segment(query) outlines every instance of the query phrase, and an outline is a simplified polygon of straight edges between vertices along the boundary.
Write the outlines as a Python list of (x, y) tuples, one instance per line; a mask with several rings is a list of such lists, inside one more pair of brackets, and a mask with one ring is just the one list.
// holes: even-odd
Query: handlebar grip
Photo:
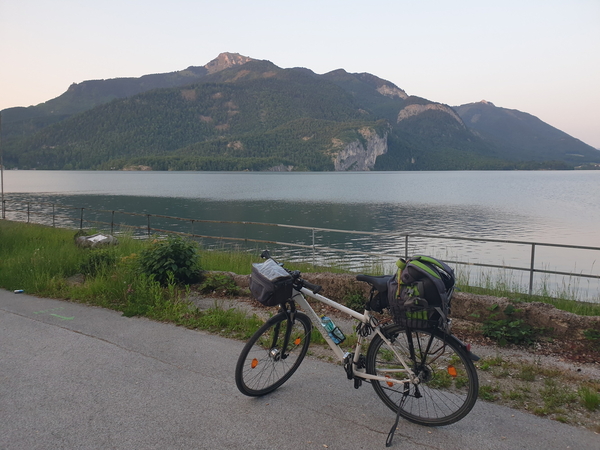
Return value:
[(317, 294), (322, 290), (322, 286), (314, 284), (311, 283), (305, 280), (302, 280), (302, 285), (310, 290), (315, 294)]

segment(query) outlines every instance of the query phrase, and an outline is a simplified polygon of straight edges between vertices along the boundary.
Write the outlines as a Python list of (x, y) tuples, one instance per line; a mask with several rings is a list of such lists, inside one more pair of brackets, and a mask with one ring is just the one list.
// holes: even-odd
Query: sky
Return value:
[(393, 83), (408, 93), (452, 106), (486, 100), (497, 106), (526, 112), (600, 150), (600, 0), (505, 0), (501, 2), (480, 0), (306, 0), (293, 2), (284, 0), (142, 0), (0, 0), (0, 108), (35, 105), (59, 96), (74, 82), (169, 72), (206, 64), (223, 52), (239, 53), (252, 58), (268, 60), (282, 68), (305, 67), (321, 74), (341, 68), (353, 73), (368, 72)]

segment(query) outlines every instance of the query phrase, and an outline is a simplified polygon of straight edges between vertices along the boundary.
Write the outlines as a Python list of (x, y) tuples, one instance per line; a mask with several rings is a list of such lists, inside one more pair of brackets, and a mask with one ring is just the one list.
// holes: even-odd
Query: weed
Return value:
[(311, 332), (311, 343), (322, 345), (326, 344), (325, 340), (319, 331), (319, 330), (313, 327), (313, 328)]
[(493, 402), (497, 400), (497, 395), (500, 391), (500, 389), (498, 385), (493, 386), (489, 385), (483, 385), (479, 387), (479, 397), (483, 400), (491, 402)]
[(568, 386), (560, 385), (553, 379), (546, 379), (544, 383), (546, 385), (539, 392), (544, 403), (545, 409), (550, 413), (561, 412), (560, 407), (564, 406), (575, 401), (577, 397), (576, 393), (569, 391), (567, 387)]
[(521, 390), (517, 389), (514, 389), (502, 395), (505, 397), (510, 400), (515, 401), (521, 403), (523, 403), (527, 397), (525, 393)]
[(78, 271), (83, 274), (89, 276), (97, 276), (101, 271), (110, 270), (117, 262), (117, 256), (114, 249), (84, 249), (85, 257), (78, 267)]
[(188, 320), (186, 324), (188, 327), (204, 329), (221, 334), (242, 339), (247, 339), (253, 335), (259, 327), (263, 325), (263, 321), (255, 315), (248, 318), (244, 312), (234, 309), (224, 309), (215, 306), (204, 312), (198, 312), (192, 320)]
[[(537, 336), (538, 331), (526, 323), (524, 319), (515, 317), (522, 310), (516, 309), (511, 305), (509, 305), (503, 310), (504, 318), (498, 318), (499, 313), (496, 312), (490, 315), (490, 317), (484, 321), (482, 331), (485, 336), (496, 340), (500, 346), (504, 346), (509, 343), (518, 344), (532, 344)], [(495, 310), (499, 307), (496, 304), (490, 309)]]
[(582, 403), (584, 407), (590, 411), (594, 411), (600, 407), (600, 393), (597, 391), (587, 386), (581, 386), (578, 390), (578, 394)]
[(344, 300), (347, 307), (360, 312), (364, 311), (366, 300), (361, 290), (352, 290), (346, 294)]
[(223, 273), (208, 273), (204, 275), (204, 279), (199, 288), (201, 292), (222, 296), (234, 296), (239, 293), (239, 289), (231, 276)]
[(487, 371), (491, 369), (492, 367), (501, 366), (504, 362), (503, 358), (500, 356), (496, 356), (494, 357), (487, 357), (483, 358), (479, 361), (478, 366), (480, 370)]
[(517, 373), (517, 378), (523, 381), (530, 382), (531, 382), (535, 381), (538, 371), (536, 367), (532, 365), (523, 365), (520, 369), (518, 375)]

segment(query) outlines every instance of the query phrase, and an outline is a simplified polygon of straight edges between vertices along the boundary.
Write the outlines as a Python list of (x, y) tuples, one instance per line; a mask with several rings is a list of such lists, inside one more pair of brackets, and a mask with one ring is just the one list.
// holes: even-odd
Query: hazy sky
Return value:
[(266, 59), (283, 68), (305, 67), (321, 74), (340, 68), (353, 72), (368, 72), (390, 81), (411, 94), (453, 106), (485, 99), (498, 106), (527, 112), (595, 147), (600, 149), (600, 0), (506, 0), (502, 1), (420, 0), (307, 0), (292, 2), (284, 0), (161, 0), (0, 0), (0, 108), (35, 105), (60, 95), (74, 82), (176, 71), (192, 65), (201, 67), (222, 52), (232, 52), (258, 59)]

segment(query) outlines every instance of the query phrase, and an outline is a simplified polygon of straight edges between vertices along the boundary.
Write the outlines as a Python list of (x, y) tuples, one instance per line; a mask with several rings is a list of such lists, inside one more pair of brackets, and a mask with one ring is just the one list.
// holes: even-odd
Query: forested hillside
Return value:
[(481, 102), (463, 105), (454, 108), (461, 117), (470, 128), (485, 139), (502, 149), (502, 154), (505, 158), (513, 160), (524, 160), (545, 161), (549, 160), (564, 161), (569, 164), (577, 165), (587, 162), (600, 162), (600, 152), (592, 147), (545, 123), (536, 117), (520, 111), (497, 107), (491, 102), (481, 101)]
[[(254, 60), (234, 54), (223, 54), (205, 66), (167, 74), (146, 76), (138, 79), (98, 80), (73, 85), (64, 95), (36, 107), (3, 110), (3, 123), (8, 122), (8, 132), (3, 132), (5, 166), (23, 169), (95, 169), (114, 170), (142, 166), (157, 170), (447, 170), (471, 169), (567, 168), (572, 164), (571, 147), (557, 145), (545, 153), (543, 146), (532, 146), (532, 152), (523, 149), (531, 138), (525, 126), (510, 140), (512, 123), (507, 122), (499, 136), (484, 118), (473, 119), (466, 109), (457, 108), (466, 123), (450, 107), (408, 94), (393, 84), (368, 73), (351, 74), (341, 69), (320, 76), (305, 68), (282, 69), (267, 61)], [(593, 161), (595, 154), (586, 152), (582, 159)], [(539, 126), (535, 131), (551, 133)]]

